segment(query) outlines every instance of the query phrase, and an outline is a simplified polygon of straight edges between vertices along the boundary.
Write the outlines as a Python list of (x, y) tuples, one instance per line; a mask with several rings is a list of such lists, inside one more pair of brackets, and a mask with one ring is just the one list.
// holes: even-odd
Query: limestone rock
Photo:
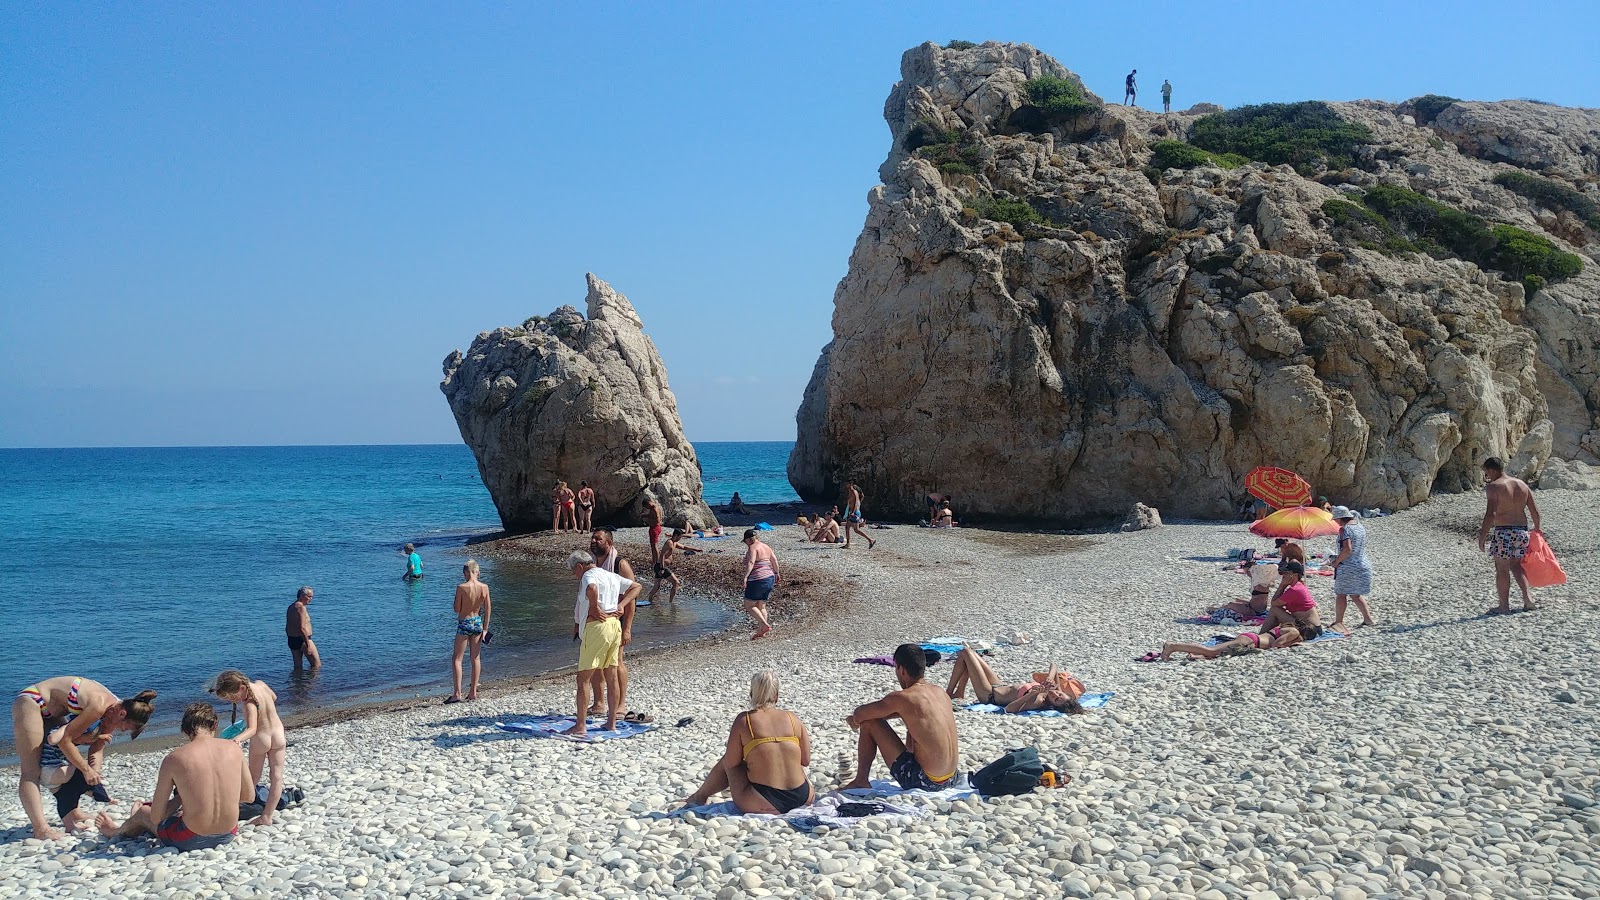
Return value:
[(1144, 530), (1161, 527), (1162, 523), (1159, 510), (1141, 503), (1135, 503), (1129, 519), (1120, 527), (1123, 532)]
[(1537, 486), (1542, 489), (1575, 490), (1600, 490), (1600, 467), (1592, 466), (1580, 461), (1570, 461), (1550, 458), (1544, 466)]
[[(1119, 516), (1139, 500), (1180, 516), (1227, 516), (1243, 495), (1243, 475), (1258, 464), (1285, 465), (1350, 506), (1402, 509), (1443, 491), (1474, 489), (1483, 457), (1517, 454), (1531, 472), (1547, 457), (1600, 464), (1600, 244), (1491, 180), (1510, 163), (1595, 175), (1594, 112), (1521, 103), (1452, 105), (1429, 128), (1406, 123), (1400, 107), (1372, 101), (1329, 104), (1341, 116), (1371, 128), (1374, 139), (1348, 171), (1303, 173), (1262, 163), (1148, 173), (1152, 143), (1163, 133), (1185, 134), (1205, 107), (1164, 116), (1114, 104), (1056, 123), (1028, 104), (1025, 82), (1042, 74), (1074, 79), (1062, 65), (1027, 45), (990, 43), (961, 51), (929, 43), (908, 51), (884, 112), (893, 138), (845, 277), (836, 288), (832, 335), (805, 391), (788, 475), (802, 498), (825, 503), (847, 478), (860, 482), (871, 508), (910, 519), (922, 514), (930, 490), (954, 494), (965, 518), (1048, 521)], [(1586, 255), (1581, 273), (1526, 295), (1522, 283), (1466, 261), (1383, 250), (1380, 237), (1334, 223), (1322, 204), (1380, 183), (1400, 184), (1480, 216), (1548, 235), (1561, 249)], [(935, 164), (926, 142), (960, 135), (961, 164)], [(1047, 222), (991, 219), (997, 204), (1021, 201)]]
[(663, 363), (630, 302), (593, 274), (588, 274), (587, 317), (566, 305), (545, 316), (479, 334), (465, 355), (455, 350), (444, 361), (443, 391), (507, 531), (518, 532), (552, 527), (551, 490), (562, 479), (575, 491), (582, 480), (596, 491), (595, 523), (638, 524), (647, 497), (655, 497), (670, 524), (691, 520), (695, 525), (715, 525), (715, 517), (702, 498), (702, 479), (695, 451), (686, 438)]

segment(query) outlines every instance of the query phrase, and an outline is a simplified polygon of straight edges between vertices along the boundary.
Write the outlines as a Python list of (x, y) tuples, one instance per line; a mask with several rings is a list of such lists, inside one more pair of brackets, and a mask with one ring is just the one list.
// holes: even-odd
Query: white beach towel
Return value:
[(559, 733), (573, 726), (576, 721), (575, 717), (549, 714), (513, 722), (496, 722), (495, 727), (504, 731), (536, 737), (549, 738), (580, 743), (590, 743), (631, 738), (656, 729), (657, 725), (619, 721), (615, 732), (603, 730), (604, 720), (596, 717), (588, 718), (588, 732), (583, 737)]

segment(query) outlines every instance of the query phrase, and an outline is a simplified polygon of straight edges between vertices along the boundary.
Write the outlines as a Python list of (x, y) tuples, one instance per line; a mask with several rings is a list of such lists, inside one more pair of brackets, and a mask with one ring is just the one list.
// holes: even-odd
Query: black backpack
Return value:
[(971, 777), (970, 782), (984, 797), (1025, 794), (1037, 787), (1044, 770), (1036, 749), (1031, 747), (1009, 750), (1001, 757), (978, 771)]

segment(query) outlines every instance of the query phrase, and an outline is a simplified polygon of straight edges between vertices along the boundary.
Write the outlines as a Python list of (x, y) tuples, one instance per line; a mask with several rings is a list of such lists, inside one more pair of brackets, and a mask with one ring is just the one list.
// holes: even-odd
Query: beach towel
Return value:
[(1522, 565), (1529, 587), (1536, 588), (1558, 586), (1567, 583), (1567, 575), (1561, 567), (1548, 543), (1540, 531), (1530, 531), (1529, 541)]
[(773, 530), (773, 526), (765, 522), (760, 522), (753, 526), (754, 530), (763, 531), (768, 531)]
[(821, 826), (840, 828), (858, 827), (871, 819), (902, 822), (929, 815), (929, 810), (910, 805), (879, 802), (882, 810), (867, 816), (840, 816), (839, 807), (846, 803), (860, 802), (860, 798), (835, 791), (825, 795), (818, 795), (813, 805), (797, 808), (784, 815), (741, 812), (732, 801), (685, 808), (654, 817), (680, 817), (692, 812), (701, 817), (728, 817), (758, 820), (783, 820), (801, 831)]
[(864, 797), (883, 798), (895, 797), (905, 800), (935, 800), (952, 801), (975, 795), (977, 790), (969, 784), (967, 773), (959, 772), (952, 780), (949, 787), (939, 791), (908, 790), (901, 788), (897, 782), (886, 779), (872, 780), (870, 788), (857, 788), (832, 792), (835, 794), (844, 795), (851, 799), (859, 799)]
[[(1014, 714), (1007, 714), (1002, 706), (991, 704), (971, 704), (964, 708), (970, 711), (1023, 716), (1028, 717), (1064, 717), (1070, 714), (1055, 710), (1031, 710)], [(1098, 693), (1086, 693), (1079, 698), (1080, 706), (1085, 709), (1092, 709), (1104, 707), (1115, 694), (1114, 692), (1100, 692)]]
[(1220, 609), (1211, 613), (1201, 612), (1192, 620), (1192, 624), (1227, 625), (1259, 625), (1265, 621), (1265, 617), (1259, 616), (1242, 617), (1236, 611), (1229, 609)]
[(1303, 642), (1308, 644), (1329, 641), (1347, 639), (1351, 635), (1331, 629), (1327, 629), (1315, 638)]
[(600, 728), (604, 723), (604, 718), (592, 717), (588, 719), (588, 733), (583, 736), (572, 736), (559, 733), (575, 724), (575, 717), (568, 715), (549, 714), (513, 722), (496, 722), (495, 727), (504, 731), (536, 737), (551, 738), (582, 743), (590, 743), (631, 738), (656, 729), (656, 724), (618, 721), (616, 731), (606, 731)]

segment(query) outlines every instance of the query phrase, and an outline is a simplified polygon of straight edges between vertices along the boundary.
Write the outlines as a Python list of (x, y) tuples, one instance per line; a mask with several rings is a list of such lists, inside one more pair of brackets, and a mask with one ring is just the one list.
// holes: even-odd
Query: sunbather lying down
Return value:
[(1035, 710), (1056, 710), (1067, 713), (1081, 713), (1082, 709), (1077, 700), (1061, 687), (1070, 676), (1061, 672), (1053, 663), (1048, 673), (1037, 673), (1034, 681), (1017, 684), (1002, 683), (994, 669), (974, 650), (967, 648), (958, 652), (946, 691), (952, 699), (962, 699), (970, 682), (978, 702), (1002, 706), (1008, 714)]
[[(1235, 656), (1262, 650), (1289, 647), (1310, 638), (1295, 626), (1283, 625), (1261, 633), (1243, 633), (1231, 640), (1215, 646), (1176, 642), (1163, 644), (1159, 659), (1164, 661), (1169, 660), (1173, 654), (1182, 653), (1194, 657), (1211, 660), (1223, 656)], [(1315, 628), (1309, 636), (1314, 637), (1320, 633), (1320, 628)]]

